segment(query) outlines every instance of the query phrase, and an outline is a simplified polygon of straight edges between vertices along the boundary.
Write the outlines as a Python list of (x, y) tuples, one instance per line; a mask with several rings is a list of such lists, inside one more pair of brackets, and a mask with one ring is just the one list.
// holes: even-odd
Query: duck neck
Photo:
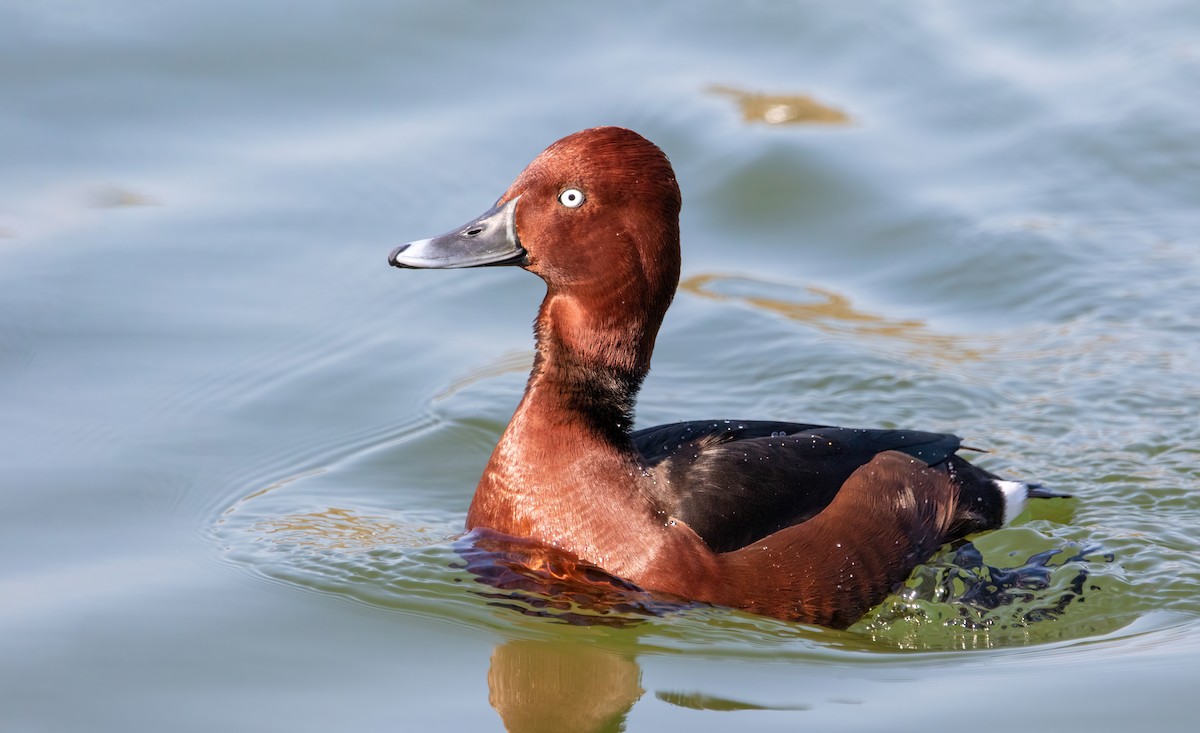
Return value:
[(648, 481), (642, 460), (630, 439), (634, 402), (648, 368), (654, 341), (664, 309), (628, 309), (618, 292), (587, 299), (549, 289), (535, 324), (537, 347), (534, 365), (522, 400), (493, 453), (477, 489), (468, 517), (467, 528), (485, 527), (516, 536), (526, 536), (569, 549), (584, 557), (602, 551), (590, 538), (611, 536), (619, 524), (660, 523), (665, 519), (644, 484)]
[[(585, 451), (637, 454), (629, 439), (636, 398), (648, 370), (656, 336), (666, 307), (648, 304), (621, 288), (586, 290), (577, 286), (567, 293), (549, 287), (535, 323), (536, 358), (522, 401), (503, 440), (513, 437), (524, 423), (537, 420), (543, 428), (553, 425), (559, 430), (565, 430)], [(537, 443), (528, 436), (520, 436), (528, 442)]]
[(525, 411), (548, 413), (572, 425), (581, 427), (609, 448), (617, 451), (632, 450), (629, 438), (636, 399), (648, 370), (658, 323), (647, 323), (643, 314), (611, 314), (612, 310), (584, 309), (576, 298), (551, 293), (544, 300), (535, 324), (536, 344), (535, 363), (521, 404)]

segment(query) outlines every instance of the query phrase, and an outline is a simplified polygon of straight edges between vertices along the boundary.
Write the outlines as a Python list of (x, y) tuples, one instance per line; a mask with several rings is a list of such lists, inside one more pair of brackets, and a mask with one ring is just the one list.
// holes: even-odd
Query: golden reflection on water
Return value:
[(445, 534), (417, 524), (402, 524), (384, 517), (360, 514), (351, 509), (328, 507), (321, 510), (283, 515), (259, 522), (255, 527), (259, 532), (277, 542), (325, 549), (346, 550), (369, 550), (388, 545), (412, 547), (442, 543), (446, 540)]
[[(508, 733), (546, 733), (562, 731), (577, 733), (598, 733), (624, 730), (627, 716), (646, 691), (641, 686), (641, 666), (635, 657), (599, 646), (560, 641), (524, 639), (507, 641), (497, 646), (491, 657), (488, 675), (489, 703), (498, 712)], [(812, 704), (794, 702), (782, 705), (768, 705), (695, 691), (660, 690), (653, 693), (656, 699), (675, 706), (700, 711), (804, 711), (814, 709)], [(841, 704), (862, 704), (859, 699), (839, 698), (826, 701)]]
[(158, 205), (158, 201), (152, 197), (118, 185), (108, 185), (95, 188), (89, 195), (89, 204), (95, 208), (117, 208), (151, 206)]
[(557, 733), (561, 731), (591, 732), (622, 730), (625, 717), (644, 692), (640, 685), (641, 669), (634, 659), (596, 647), (517, 640), (499, 645), (493, 652), (488, 677), (489, 701), (500, 715), (507, 730), (513, 733)]
[[(966, 346), (958, 336), (932, 332), (922, 320), (891, 318), (856, 308), (848, 297), (826, 289), (809, 286), (797, 287), (797, 299), (785, 299), (752, 293), (768, 289), (778, 289), (780, 285), (748, 277), (717, 274), (699, 274), (684, 279), (680, 284), (680, 290), (713, 301), (735, 301), (797, 321), (802, 322), (831, 335), (846, 335), (898, 343), (912, 356), (933, 357), (950, 362), (960, 362), (980, 359), (985, 353), (982, 349)], [(749, 285), (742, 293), (723, 292), (728, 286)]]
[(747, 122), (774, 125), (802, 125), (806, 124), (837, 125), (846, 125), (852, 122), (850, 116), (841, 110), (824, 104), (808, 96), (800, 94), (766, 94), (750, 92), (722, 85), (712, 85), (706, 90), (710, 93), (732, 97), (741, 108), (743, 120)]

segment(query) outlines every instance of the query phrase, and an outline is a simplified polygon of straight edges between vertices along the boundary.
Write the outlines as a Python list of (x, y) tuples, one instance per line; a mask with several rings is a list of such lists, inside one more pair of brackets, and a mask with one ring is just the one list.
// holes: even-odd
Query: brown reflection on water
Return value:
[[(676, 706), (696, 710), (727, 712), (749, 710), (777, 710), (806, 711), (814, 708), (810, 705), (766, 706), (744, 701), (710, 695), (698, 692), (660, 691), (655, 694), (658, 699)], [(849, 701), (849, 704), (859, 704), (859, 700)]]
[(932, 332), (923, 321), (916, 319), (897, 319), (859, 309), (844, 295), (825, 289), (809, 286), (795, 287), (796, 299), (786, 299), (754, 293), (781, 288), (777, 284), (742, 276), (711, 274), (693, 275), (680, 282), (680, 290), (713, 301), (735, 301), (807, 324), (825, 333), (896, 343), (910, 356), (935, 357), (952, 363), (980, 359), (984, 354), (983, 350), (966, 346), (959, 337)]
[(774, 125), (846, 125), (852, 122), (850, 116), (841, 110), (824, 104), (808, 96), (800, 94), (766, 94), (750, 92), (722, 85), (712, 85), (706, 90), (710, 93), (732, 97), (740, 107), (744, 121)]
[(644, 692), (640, 685), (641, 669), (634, 659), (597, 647), (572, 644), (520, 640), (503, 643), (493, 651), (488, 674), (489, 701), (499, 714), (510, 733), (556, 733), (563, 731), (584, 733), (622, 730), (625, 717)]
[(487, 588), (476, 591), (492, 605), (509, 609), (531, 617), (547, 618), (577, 626), (633, 628), (648, 618), (676, 613), (693, 604), (677, 599), (655, 596), (599, 567), (583, 561), (568, 553), (525, 538), (512, 537), (477, 528), (461, 538), (455, 543), (455, 550), (466, 563), (462, 566), (474, 576), (476, 581)]
[(272, 542), (334, 550), (367, 550), (385, 546), (419, 547), (445, 541), (445, 534), (417, 524), (401, 524), (380, 516), (363, 515), (351, 509), (329, 507), (316, 511), (288, 514), (259, 522), (255, 527)]
[(89, 195), (89, 204), (96, 208), (117, 208), (151, 206), (158, 205), (158, 201), (152, 197), (124, 187), (113, 185), (96, 187)]
[[(645, 692), (641, 685), (641, 667), (635, 657), (597, 645), (545, 640), (511, 640), (496, 647), (492, 655), (488, 674), (489, 702), (498, 713), (509, 733), (537, 733), (567, 731), (574, 733), (613, 732), (623, 730), (626, 717)], [(814, 709), (814, 705), (803, 703), (768, 705), (695, 691), (661, 690), (653, 694), (658, 700), (679, 707), (702, 711), (805, 711)], [(828, 701), (843, 704), (860, 704), (861, 700), (842, 699)]]

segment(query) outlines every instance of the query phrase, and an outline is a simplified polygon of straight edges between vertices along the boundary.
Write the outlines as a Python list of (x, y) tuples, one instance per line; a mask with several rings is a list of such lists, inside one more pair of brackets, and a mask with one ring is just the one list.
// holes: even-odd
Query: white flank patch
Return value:
[(1028, 497), (1028, 486), (1022, 482), (995, 479), (994, 482), (1002, 492), (1005, 504), (1004, 525), (1008, 524), (1019, 515), (1024, 508)]

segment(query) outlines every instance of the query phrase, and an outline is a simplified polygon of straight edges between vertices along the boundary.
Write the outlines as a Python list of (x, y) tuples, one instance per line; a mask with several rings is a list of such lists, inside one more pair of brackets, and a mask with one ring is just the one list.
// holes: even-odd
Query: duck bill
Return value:
[(417, 269), (439, 269), (528, 264), (527, 253), (520, 243), (515, 227), (515, 212), (519, 195), (504, 204), (496, 206), (465, 225), (440, 236), (415, 241), (399, 246), (390, 253), (388, 261), (394, 267)]

